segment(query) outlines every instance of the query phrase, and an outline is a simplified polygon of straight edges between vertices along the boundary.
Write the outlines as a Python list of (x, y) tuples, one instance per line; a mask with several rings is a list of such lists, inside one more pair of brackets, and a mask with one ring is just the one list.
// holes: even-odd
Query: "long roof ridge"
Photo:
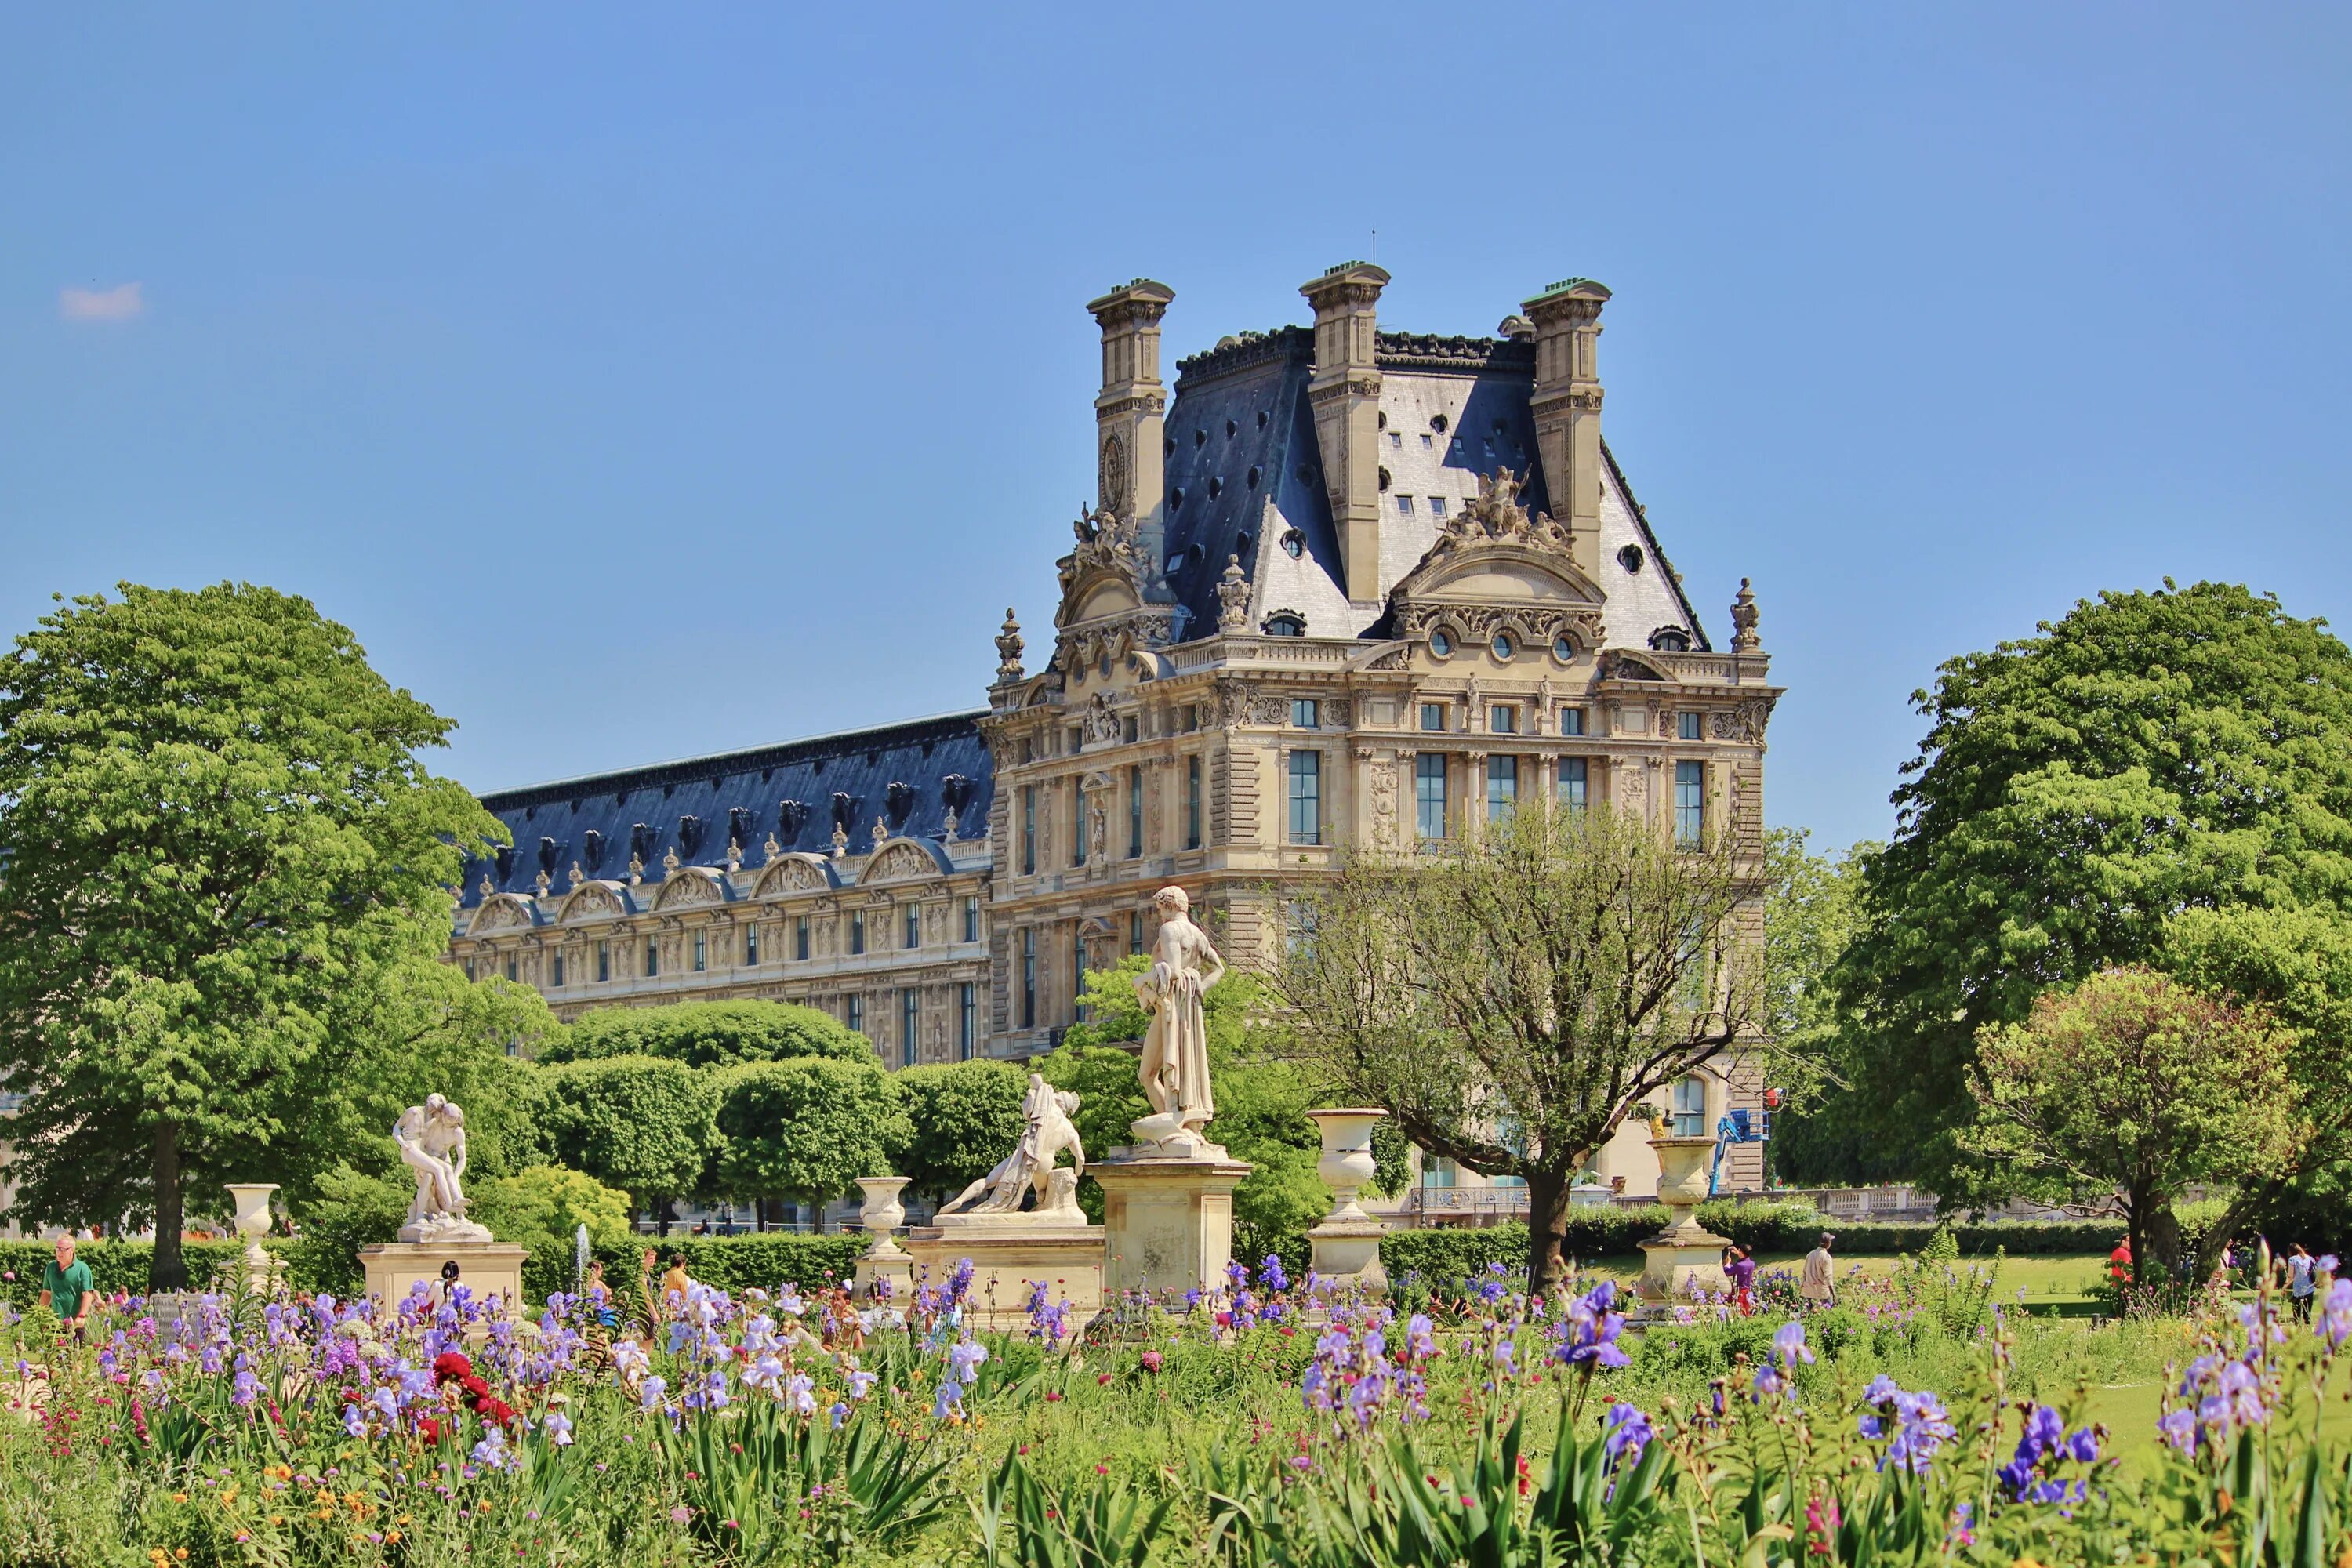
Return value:
[(523, 796), (560, 795), (607, 789), (623, 781), (660, 782), (653, 776), (673, 770), (688, 769), (703, 773), (732, 772), (761, 763), (762, 758), (786, 759), (784, 753), (808, 754), (815, 751), (849, 752), (872, 748), (849, 742), (961, 721), (973, 723), (990, 711), (985, 707), (941, 712), (852, 730), (820, 733), (721, 752), (698, 754), (479, 793), (477, 797), (494, 812), (502, 804), (523, 805)]

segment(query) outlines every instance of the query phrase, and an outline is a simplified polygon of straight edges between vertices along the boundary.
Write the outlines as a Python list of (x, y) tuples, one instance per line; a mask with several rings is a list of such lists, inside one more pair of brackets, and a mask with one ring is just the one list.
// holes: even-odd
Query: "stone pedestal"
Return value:
[(1646, 1261), (1635, 1291), (1652, 1313), (1663, 1312), (1676, 1300), (1688, 1300), (1697, 1289), (1720, 1292), (1728, 1288), (1722, 1268), (1722, 1252), (1729, 1241), (1706, 1230), (1696, 1220), (1695, 1206), (1707, 1195), (1708, 1168), (1717, 1142), (1713, 1137), (1663, 1137), (1654, 1133), (1649, 1142), (1660, 1160), (1659, 1198), (1672, 1212), (1667, 1227), (1640, 1244)]
[[(916, 1285), (941, 1286), (967, 1258), (973, 1269), (964, 1320), (973, 1327), (1020, 1332), (1029, 1326), (1028, 1302), (1034, 1282), (1045, 1282), (1051, 1300), (1069, 1303), (1069, 1325), (1074, 1331), (1096, 1315), (1104, 1298), (1105, 1228), (1085, 1223), (1082, 1211), (1068, 1215), (995, 1214), (942, 1215), (936, 1226), (913, 1229), (906, 1246), (906, 1280), (894, 1278), (893, 1288), (909, 1300)], [(867, 1283), (866, 1262), (860, 1262), (860, 1287)]]
[(1104, 1295), (1115, 1303), (1133, 1294), (1175, 1303), (1178, 1311), (1187, 1289), (1212, 1295), (1225, 1289), (1224, 1270), (1232, 1256), (1232, 1192), (1254, 1167), (1209, 1144), (1202, 1158), (1111, 1158), (1087, 1167), (1106, 1194)]
[(418, 1279), (427, 1283), (436, 1302), (440, 1300), (443, 1265), (454, 1260), (459, 1268), (457, 1282), (466, 1285), (478, 1300), (498, 1292), (506, 1296), (509, 1314), (520, 1320), (527, 1316), (522, 1288), (522, 1267), (528, 1250), (517, 1244), (485, 1241), (399, 1242), (362, 1247), (358, 1255), (365, 1274), (367, 1292), (387, 1307), (398, 1305)]

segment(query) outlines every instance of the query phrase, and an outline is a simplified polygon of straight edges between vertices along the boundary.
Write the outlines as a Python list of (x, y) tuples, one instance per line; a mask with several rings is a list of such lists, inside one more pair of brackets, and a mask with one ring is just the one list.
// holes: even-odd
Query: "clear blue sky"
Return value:
[(1093, 294), (1139, 273), (1170, 283), (1169, 361), (1230, 331), (1302, 319), (1299, 281), (1379, 242), (1388, 325), (1481, 333), (1549, 279), (1583, 273), (1614, 289), (1602, 350), (1607, 434), (1717, 637), (1740, 575), (1753, 576), (1786, 699), (1772, 728), (1769, 811), (1834, 845), (1888, 829), (1887, 790), (1921, 730), (1906, 700), (1944, 657), (2020, 634), (2098, 588), (2218, 576), (2276, 591), (2295, 614), (2340, 616), (2352, 578), (2346, 430), (2352, 427), (2352, 26), (2331, 6), (1289, 7), (13, 7), (0, 22), (0, 633), (26, 627), (56, 592), (243, 578), (304, 594), (356, 631), (380, 668), (463, 725), (439, 767), (483, 789), (976, 704), (994, 665), (989, 637), (1008, 602), (1042, 642), (1070, 516), (1092, 489)]

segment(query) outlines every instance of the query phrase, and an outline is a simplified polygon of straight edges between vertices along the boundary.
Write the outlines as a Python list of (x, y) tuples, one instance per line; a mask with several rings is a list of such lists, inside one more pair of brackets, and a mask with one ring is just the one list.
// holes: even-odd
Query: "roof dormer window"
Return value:
[(1271, 616), (1264, 624), (1262, 628), (1264, 635), (1271, 637), (1303, 637), (1307, 629), (1302, 618), (1293, 614), (1284, 613)]

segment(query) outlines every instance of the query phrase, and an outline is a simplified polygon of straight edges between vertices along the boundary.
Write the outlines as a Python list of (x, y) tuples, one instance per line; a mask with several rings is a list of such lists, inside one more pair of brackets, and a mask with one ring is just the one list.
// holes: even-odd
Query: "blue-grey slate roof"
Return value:
[(568, 890), (574, 859), (593, 878), (623, 879), (634, 852), (643, 860), (648, 886), (662, 879), (662, 857), (674, 847), (682, 863), (722, 867), (730, 837), (740, 839), (747, 864), (761, 864), (771, 832), (784, 851), (830, 852), (838, 795), (842, 819), (855, 852), (871, 848), (871, 826), (879, 816), (893, 836), (937, 838), (951, 803), (959, 818), (958, 841), (983, 836), (992, 791), (992, 763), (976, 724), (985, 710), (974, 710), (491, 793), (479, 797), (513, 834), (513, 849), (467, 864), (461, 906), (478, 904), (485, 873), (498, 891), (530, 892), (543, 867), (558, 893)]

